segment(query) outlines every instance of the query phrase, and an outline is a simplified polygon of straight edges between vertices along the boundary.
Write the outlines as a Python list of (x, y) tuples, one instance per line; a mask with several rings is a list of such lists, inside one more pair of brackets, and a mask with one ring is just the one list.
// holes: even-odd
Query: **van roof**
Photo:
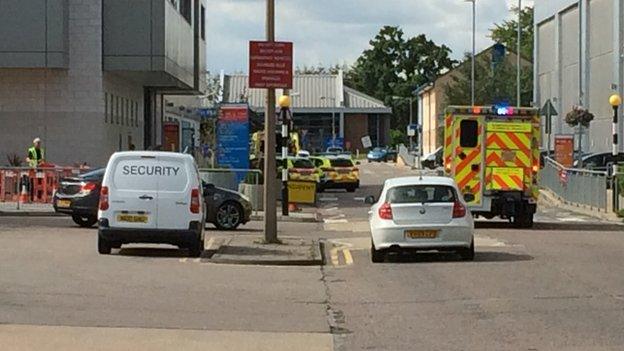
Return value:
[(114, 158), (128, 156), (136, 156), (140, 157), (142, 156), (153, 157), (164, 156), (194, 160), (192, 156), (188, 154), (172, 152), (158, 151), (123, 151), (121, 152), (115, 152), (111, 158)]

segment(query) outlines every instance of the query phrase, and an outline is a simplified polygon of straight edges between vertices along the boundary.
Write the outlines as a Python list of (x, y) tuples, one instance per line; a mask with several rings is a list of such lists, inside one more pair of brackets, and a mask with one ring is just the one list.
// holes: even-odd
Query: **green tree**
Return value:
[(439, 46), (422, 34), (415, 37), (407, 38), (400, 27), (392, 26), (384, 26), (376, 36), (370, 42), (370, 48), (362, 53), (346, 76), (346, 83), (352, 87), (381, 100), (388, 106), (393, 107), (395, 117), (392, 121), (392, 128), (401, 130), (407, 127), (409, 115), (409, 102), (405, 99), (394, 100), (394, 96), (409, 97), (414, 89), (427, 82), (431, 81), (443, 71), (451, 68), (455, 62), (449, 57), (451, 50), (445, 45)]
[[(493, 28), (490, 29), (490, 38), (495, 41), (504, 45), (511, 50), (515, 52), (517, 47), (517, 22), (518, 7), (515, 7), (511, 10), (515, 15), (513, 19), (504, 21), (500, 24), (495, 24)], [(522, 35), (521, 40), (521, 50), (520, 54), (526, 59), (532, 60), (533, 55), (534, 37), (534, 12), (532, 7), (526, 7), (521, 10), (520, 17), (521, 31)]]
[[(475, 105), (490, 105), (498, 103), (502, 103), (515, 104), (516, 96), (516, 70), (515, 63), (506, 60), (495, 66), (491, 64), (491, 55), (487, 53), (477, 56), (475, 68)], [(470, 105), (471, 101), (471, 55), (466, 54), (463, 64), (457, 68), (458, 72), (453, 76), (450, 83), (445, 87), (446, 105)], [(532, 73), (528, 70), (524, 70), (521, 75), (521, 92), (532, 91)], [(522, 106), (529, 106), (532, 100), (532, 94), (522, 94), (521, 99)]]

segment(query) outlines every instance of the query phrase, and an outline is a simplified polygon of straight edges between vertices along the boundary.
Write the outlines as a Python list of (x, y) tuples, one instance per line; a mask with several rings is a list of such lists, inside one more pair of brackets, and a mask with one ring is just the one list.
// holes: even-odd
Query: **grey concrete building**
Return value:
[(623, 31), (624, 27), (624, 0), (541, 0), (535, 2), (535, 103), (542, 106), (547, 99), (551, 99), (559, 113), (559, 117), (553, 119), (553, 133), (572, 133), (576, 132), (564, 123), (564, 115), (577, 105), (587, 108), (596, 116), (582, 142), (584, 151), (594, 152), (611, 150), (611, 130), (612, 110), (608, 102), (609, 96), (615, 92), (623, 93), (623, 74), (622, 57), (624, 45)]
[(205, 38), (206, 0), (0, 0), (0, 146), (0, 157), (5, 158), (5, 154), (14, 153), (24, 156), (34, 137), (42, 137), (49, 162), (64, 165), (82, 162), (103, 166), (112, 152), (127, 149), (132, 143), (139, 149), (161, 144), (162, 122), (164, 118), (164, 95), (179, 94), (200, 94), (204, 89), (206, 81), (202, 79), (205, 69)]

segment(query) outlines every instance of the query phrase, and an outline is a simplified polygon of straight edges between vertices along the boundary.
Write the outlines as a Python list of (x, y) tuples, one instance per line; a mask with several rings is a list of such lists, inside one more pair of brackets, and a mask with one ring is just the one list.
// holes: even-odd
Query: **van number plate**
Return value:
[(438, 235), (438, 231), (436, 230), (410, 230), (405, 232), (405, 236), (408, 238), (413, 239), (432, 239), (437, 237)]
[(119, 222), (140, 223), (147, 223), (148, 221), (148, 216), (146, 215), (137, 215), (121, 214), (117, 216), (117, 221)]

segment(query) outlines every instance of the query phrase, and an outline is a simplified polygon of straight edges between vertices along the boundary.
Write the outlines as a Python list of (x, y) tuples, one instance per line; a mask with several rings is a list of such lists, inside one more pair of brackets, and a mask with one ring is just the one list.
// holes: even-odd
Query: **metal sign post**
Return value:
[(548, 99), (545, 103), (541, 110), (541, 115), (546, 117), (545, 124), (545, 132), (548, 136), (547, 157), (550, 157), (551, 146), (552, 124), (552, 117), (558, 115), (558, 113), (554, 107), (550, 99)]

